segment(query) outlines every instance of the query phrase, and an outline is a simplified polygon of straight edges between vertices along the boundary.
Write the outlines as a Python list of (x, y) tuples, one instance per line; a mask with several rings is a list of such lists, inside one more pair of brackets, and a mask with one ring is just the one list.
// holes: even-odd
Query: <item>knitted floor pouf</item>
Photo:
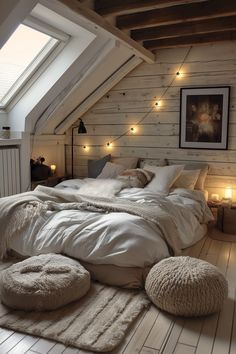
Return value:
[(151, 269), (146, 279), (145, 288), (149, 297), (154, 304), (161, 309), (175, 315), (184, 316), (199, 316), (206, 315), (217, 312), (221, 309), (228, 290), (227, 281), (217, 268), (209, 263), (192, 257), (171, 257), (162, 260)]
[(4, 304), (12, 308), (28, 311), (34, 310), (38, 311), (51, 310), (56, 309), (80, 298), (86, 294), (90, 287), (90, 275), (81, 264), (77, 261), (61, 255), (55, 254), (47, 254), (32, 257), (13, 265), (6, 270), (2, 272), (0, 281), (1, 299)]

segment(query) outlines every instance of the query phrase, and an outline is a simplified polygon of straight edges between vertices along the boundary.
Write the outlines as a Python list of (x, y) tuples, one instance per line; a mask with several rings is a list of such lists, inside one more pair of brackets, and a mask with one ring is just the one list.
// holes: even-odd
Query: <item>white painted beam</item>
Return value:
[[(75, 0), (58, 0), (68, 8), (87, 19), (108, 32), (115, 38), (119, 40), (131, 49), (135, 55), (141, 58), (145, 61), (149, 63), (155, 63), (155, 55), (150, 51), (146, 49), (141, 45), (135, 41), (125, 33), (120, 30), (116, 27), (111, 24), (102, 17), (90, 9), (82, 5), (79, 1)], [(54, 1), (56, 0), (52, 0), (52, 2)]]

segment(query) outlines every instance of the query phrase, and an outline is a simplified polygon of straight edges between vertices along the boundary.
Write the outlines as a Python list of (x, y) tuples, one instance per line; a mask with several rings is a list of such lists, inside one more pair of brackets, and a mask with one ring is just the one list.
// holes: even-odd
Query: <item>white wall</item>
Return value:
[(0, 129), (3, 127), (1, 126), (8, 125), (7, 116), (8, 115), (4, 112), (0, 112)]
[[(176, 79), (163, 98), (162, 105), (159, 109), (150, 113), (138, 128), (137, 134), (133, 135), (129, 134), (116, 141), (112, 149), (108, 150), (105, 145), (107, 141), (117, 137), (125, 132), (151, 110), (155, 101), (160, 97), (173, 78), (187, 52), (188, 48), (162, 50), (158, 52), (156, 64), (143, 63), (128, 75), (85, 114), (83, 119), (88, 131), (88, 135), (81, 135), (76, 138), (77, 147), (76, 152), (77, 160), (74, 172), (84, 177), (87, 173), (87, 158), (101, 156), (110, 152), (115, 156), (137, 156), (143, 158), (167, 158), (174, 162), (189, 161), (203, 161), (209, 163), (210, 169), (206, 185), (210, 193), (218, 193), (222, 196), (226, 185), (233, 184), (235, 188), (236, 163), (236, 42), (232, 41), (213, 45), (193, 47), (182, 69), (184, 76), (180, 79)], [(229, 141), (228, 150), (179, 149), (179, 125), (180, 87), (224, 86), (231, 86), (230, 114), (229, 119)], [(86, 150), (82, 149), (85, 144), (99, 145)], [(70, 167), (70, 147), (68, 147), (68, 170)], [(236, 200), (236, 189), (233, 194)]]

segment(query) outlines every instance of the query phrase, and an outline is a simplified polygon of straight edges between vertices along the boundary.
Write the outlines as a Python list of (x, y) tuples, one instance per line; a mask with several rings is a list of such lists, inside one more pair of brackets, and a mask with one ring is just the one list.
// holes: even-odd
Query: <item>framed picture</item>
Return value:
[(180, 118), (180, 133), (179, 146), (180, 148), (203, 149), (227, 149), (228, 143), (228, 123), (229, 109), (230, 87), (204, 87), (202, 88), (181, 88), (181, 95)]

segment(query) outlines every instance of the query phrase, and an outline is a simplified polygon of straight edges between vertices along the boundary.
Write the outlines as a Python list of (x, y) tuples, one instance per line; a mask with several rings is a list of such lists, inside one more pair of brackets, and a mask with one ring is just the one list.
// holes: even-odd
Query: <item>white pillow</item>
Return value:
[(182, 170), (180, 175), (176, 180), (172, 186), (172, 188), (184, 188), (192, 190), (194, 190), (194, 188), (198, 179), (199, 175), (201, 170)]
[(152, 172), (155, 174), (152, 180), (151, 181), (145, 188), (154, 192), (161, 192), (167, 194), (169, 193), (169, 190), (175, 181), (179, 176), (184, 167), (184, 165), (175, 165), (160, 167), (148, 165), (144, 165), (144, 169)]
[(109, 162), (107, 162), (104, 167), (102, 171), (97, 177), (98, 179), (101, 178), (105, 179), (110, 178), (116, 178), (119, 174), (125, 170), (125, 167), (121, 165)]

